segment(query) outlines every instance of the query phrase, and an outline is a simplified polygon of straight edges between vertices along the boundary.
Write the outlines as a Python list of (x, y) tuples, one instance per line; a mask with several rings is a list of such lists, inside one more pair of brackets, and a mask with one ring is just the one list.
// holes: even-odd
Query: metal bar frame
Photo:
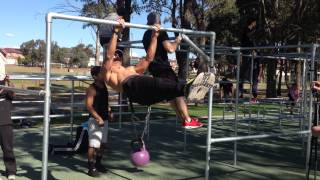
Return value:
[[(51, 66), (50, 68), (51, 58), (51, 53), (52, 31), (52, 25), (53, 19), (60, 19), (76, 21), (87, 22), (98, 24), (107, 24), (116, 25), (120, 24), (116, 21), (112, 21), (108, 20), (91, 18), (78, 16), (74, 16), (56, 13), (51, 12), (46, 15), (46, 47), (45, 78), (45, 92), (44, 115), (44, 121), (43, 136), (42, 159), (42, 166), (41, 179), (46, 180), (48, 175), (48, 154), (49, 136), (50, 114), (51, 91), (50, 86)], [(159, 30), (186, 34), (191, 34), (211, 37), (211, 65), (213, 68), (214, 55), (213, 57), (214, 49), (215, 33), (213, 32), (197, 31), (185, 29), (167, 28), (162, 28)], [(125, 23), (126, 28), (127, 27), (145, 29), (155, 29), (155, 26), (144, 25), (129, 23)], [(211, 120), (213, 92), (211, 88), (210, 92), (209, 111), (208, 120)], [(210, 127), (207, 128), (211, 129), (211, 125)]]

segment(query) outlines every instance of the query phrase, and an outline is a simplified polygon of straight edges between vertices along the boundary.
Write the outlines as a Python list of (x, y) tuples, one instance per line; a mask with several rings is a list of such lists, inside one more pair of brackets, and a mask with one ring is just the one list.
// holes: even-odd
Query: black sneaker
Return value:
[(107, 169), (104, 165), (100, 164), (96, 164), (96, 167), (97, 171), (98, 171), (102, 173), (106, 173), (108, 170)]
[(97, 169), (95, 168), (91, 168), (93, 169), (89, 169), (88, 174), (89, 176), (94, 177), (98, 177), (99, 175), (99, 173)]

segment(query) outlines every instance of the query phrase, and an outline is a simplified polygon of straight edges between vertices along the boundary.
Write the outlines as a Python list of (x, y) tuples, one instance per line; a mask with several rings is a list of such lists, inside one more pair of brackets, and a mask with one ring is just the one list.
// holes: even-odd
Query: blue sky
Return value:
[[(65, 0), (8, 0), (1, 2), (0, 15), (1, 19), (0, 38), (0, 48), (9, 47), (19, 47), (24, 42), (34, 39), (45, 39), (45, 16), (47, 12), (58, 12), (59, 10), (53, 9), (60, 4), (64, 4)], [(94, 34), (89, 28), (85, 29), (82, 29), (83, 23), (63, 20), (54, 20), (52, 37), (54, 41), (57, 41), (60, 47), (73, 47), (79, 43), (90, 44), (95, 44)], [(131, 23), (146, 24), (146, 13), (139, 15), (134, 14), (131, 19)], [(131, 40), (141, 40), (144, 30), (136, 29), (131, 29)], [(144, 50), (133, 50), (133, 54), (143, 55), (145, 54)], [(82, 6), (74, 0), (69, 1), (80, 7)], [(169, 25), (163, 25), (167, 27)]]

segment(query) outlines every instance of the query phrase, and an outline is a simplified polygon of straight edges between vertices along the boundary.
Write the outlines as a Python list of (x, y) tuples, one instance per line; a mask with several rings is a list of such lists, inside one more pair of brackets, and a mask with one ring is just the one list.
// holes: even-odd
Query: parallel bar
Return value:
[(258, 135), (244, 136), (231, 137), (221, 138), (217, 138), (211, 139), (211, 143), (225, 142), (236, 141), (244, 140), (255, 139), (259, 139), (273, 137), (279, 137), (284, 136), (295, 135), (310, 134), (311, 131), (310, 130), (307, 130), (303, 131), (288, 133), (283, 133), (265, 134)]
[[(90, 18), (81, 16), (74, 16), (50, 12), (47, 16), (51, 18), (60, 19), (73, 20), (77, 21), (88, 22), (98, 24), (105, 24), (118, 25), (120, 24), (116, 21), (107, 20), (101, 19)], [(167, 28), (161, 27), (160, 30), (163, 31), (173, 32), (187, 34), (196, 34), (198, 35), (211, 36), (216, 34), (214, 32), (198, 31), (197, 31), (186, 29)], [(125, 23), (125, 26), (128, 27), (132, 28), (149, 29), (155, 29), (155, 27), (153, 26), (137, 24), (129, 23)]]
[(189, 37), (183, 34), (182, 35), (183, 40), (184, 40), (198, 53), (202, 56), (209, 62), (211, 61), (209, 60), (211, 60), (209, 56), (204, 53), (196, 44), (189, 39)]
[[(51, 77), (50, 80), (53, 81), (67, 81), (74, 80), (85, 81), (89, 81), (94, 80), (90, 77), (84, 76), (60, 76), (58, 77)], [(25, 75), (10, 75), (10, 80), (45, 80), (45, 77), (43, 76)]]
[[(42, 115), (33, 115), (31, 116), (12, 116), (13, 121), (15, 119), (40, 119), (45, 117)], [(51, 115), (48, 117), (53, 118), (68, 117), (70, 117), (70, 114), (53, 114), (55, 115)], [(86, 113), (78, 113), (74, 114), (74, 116), (87, 116), (90, 114)]]
[[(256, 49), (254, 50), (261, 49), (280, 49), (295, 48), (299, 47), (304, 48), (312, 48), (313, 44), (303, 44), (305, 45), (290, 45), (274, 46), (267, 46), (251, 47), (229, 47), (217, 46), (218, 49), (221, 50), (219, 49), (235, 50), (251, 50)], [(320, 44), (314, 44), (317, 48), (319, 45)]]
[(30, 103), (44, 103), (44, 101), (42, 100), (38, 101), (36, 100), (33, 100), (29, 101), (12, 101), (13, 104), (17, 104)]
[(6, 86), (0, 85), (0, 89), (6, 89), (17, 93), (26, 94), (36, 95), (40, 96), (45, 95), (45, 91), (43, 90), (32, 90), (22, 89), (10, 87)]

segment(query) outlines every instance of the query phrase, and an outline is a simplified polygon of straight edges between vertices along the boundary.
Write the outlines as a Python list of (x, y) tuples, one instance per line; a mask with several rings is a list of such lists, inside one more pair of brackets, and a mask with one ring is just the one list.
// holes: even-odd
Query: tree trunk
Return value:
[[(208, 70), (208, 63), (204, 57), (200, 56), (199, 59), (200, 59), (199, 68), (197, 74), (200, 74), (202, 72), (207, 72)], [(202, 37), (201, 36), (200, 41), (199, 45), (204, 47), (206, 43), (206, 37)]]
[[(188, 72), (187, 71), (187, 67), (188, 63), (187, 61), (188, 57), (188, 53), (186, 52), (176, 52), (176, 57), (178, 65), (178, 76), (179, 80), (184, 81), (188, 80), (187, 79)], [(181, 5), (179, 12), (181, 20), (181, 28), (183, 28), (190, 29), (191, 27), (190, 21), (186, 18), (190, 16), (186, 13), (189, 13), (191, 6), (191, 1), (184, 1), (180, 0), (180, 7)], [(172, 24), (173, 27), (176, 27), (176, 19), (175, 15), (176, 11), (176, 1), (174, 0), (173, 2), (172, 15), (171, 15), (173, 19)], [(188, 50), (188, 45), (185, 46), (181, 45), (180, 48), (182, 50)], [(176, 33), (175, 32), (175, 36), (177, 36), (180, 34)]]
[(270, 59), (268, 60), (267, 69), (267, 80), (266, 97), (269, 98), (273, 98), (277, 97), (276, 80), (276, 73), (277, 61), (272, 59)]
[(100, 60), (99, 62), (100, 56), (100, 43), (99, 32), (100, 31), (96, 30), (96, 44), (95, 59), (95, 65), (98, 66), (100, 65)]
[[(301, 82), (302, 68), (301, 61), (298, 61), (296, 67), (296, 82), (299, 88), (300, 88)], [(300, 38), (300, 34), (298, 38), (299, 39), (298, 44), (299, 46), (301, 43)], [(302, 52), (301, 51), (301, 48), (297, 48), (298, 53)]]

